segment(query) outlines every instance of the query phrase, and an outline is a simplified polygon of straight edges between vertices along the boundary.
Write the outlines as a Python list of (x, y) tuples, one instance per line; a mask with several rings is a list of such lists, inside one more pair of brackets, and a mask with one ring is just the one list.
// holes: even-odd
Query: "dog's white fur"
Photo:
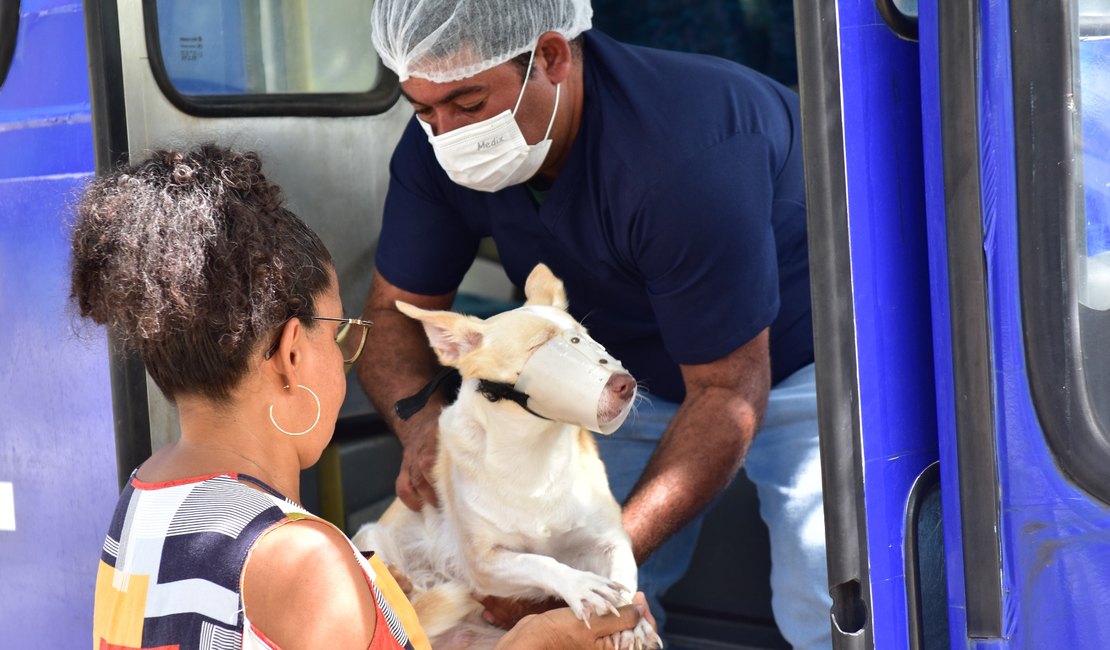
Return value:
[[(585, 329), (566, 313), (566, 296), (561, 282), (542, 264), (532, 271), (526, 284), (527, 306), (482, 320), (449, 312), (429, 312), (398, 301), (398, 309), (421, 322), (441, 363), (458, 368), (464, 380), (457, 401), (443, 410), (439, 420), (438, 456), (433, 475), (441, 507), (426, 506), (417, 514), (396, 500), (378, 522), (363, 527), (354, 538), (359, 549), (372, 550), (413, 582), (412, 603), (434, 647), (491, 647), (503, 632), (480, 619), (481, 607), (471, 594), (525, 599), (562, 598), (580, 619), (614, 610), (613, 605), (627, 604), (637, 585), (637, 570), (628, 535), (622, 526), (620, 508), (613, 497), (591, 433), (575, 423), (554, 422), (536, 417), (510, 401), (491, 402), (477, 391), (478, 378), (513, 384), (531, 351), (568, 327), (586, 337)], [(614, 639), (618, 647), (642, 647), (659, 642), (647, 620)], [(609, 421), (623, 416), (632, 390), (619, 397), (607, 394), (599, 411)]]

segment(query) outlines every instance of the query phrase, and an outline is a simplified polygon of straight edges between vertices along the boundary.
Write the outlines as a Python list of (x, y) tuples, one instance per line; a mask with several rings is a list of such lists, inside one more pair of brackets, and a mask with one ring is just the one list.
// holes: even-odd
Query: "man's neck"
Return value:
[(583, 71), (585, 52), (581, 57), (564, 83), (565, 107), (556, 118), (556, 123), (553, 129), (552, 148), (547, 160), (531, 182), (539, 189), (545, 187), (550, 188), (554, 183), (567, 159), (579, 132), (584, 108), (584, 76)]

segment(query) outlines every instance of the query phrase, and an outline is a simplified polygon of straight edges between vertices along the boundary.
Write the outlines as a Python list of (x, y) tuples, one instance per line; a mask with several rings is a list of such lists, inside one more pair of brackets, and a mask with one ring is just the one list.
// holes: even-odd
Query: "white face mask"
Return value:
[(549, 137), (558, 109), (560, 85), (556, 86), (555, 106), (544, 138), (534, 145), (528, 145), (514, 117), (520, 105), (532, 66), (533, 51), (518, 100), (512, 111), (507, 110), (487, 120), (464, 126), (438, 136), (433, 135), (431, 126), (422, 120), (417, 120), (427, 135), (438, 161), (452, 180), (460, 185), (479, 191), (494, 192), (509, 186), (525, 182), (534, 176), (543, 164), (552, 142)]

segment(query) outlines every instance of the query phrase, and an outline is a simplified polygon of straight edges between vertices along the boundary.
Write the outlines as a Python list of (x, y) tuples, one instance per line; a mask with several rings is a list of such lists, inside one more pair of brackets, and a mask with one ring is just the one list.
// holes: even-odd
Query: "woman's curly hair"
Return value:
[(296, 316), (312, 327), (316, 297), (329, 286), (332, 258), (318, 236), (284, 206), (281, 190), (262, 175), (259, 155), (206, 144), (190, 151), (157, 151), (146, 161), (116, 170), (91, 182), (79, 201), (72, 239), (72, 295), (81, 315), (106, 326), (126, 345), (137, 350), (154, 380), (170, 401), (183, 392), (225, 400), (247, 371), (251, 356), (275, 327)]

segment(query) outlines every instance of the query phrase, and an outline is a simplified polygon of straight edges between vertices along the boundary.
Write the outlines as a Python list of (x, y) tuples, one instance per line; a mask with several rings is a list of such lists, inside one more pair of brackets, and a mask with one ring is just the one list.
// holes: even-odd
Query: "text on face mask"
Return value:
[(480, 151), (492, 148), (502, 143), (507, 139), (507, 135), (502, 135), (502, 136), (483, 141), (479, 141), (477, 144), (477, 150)]

